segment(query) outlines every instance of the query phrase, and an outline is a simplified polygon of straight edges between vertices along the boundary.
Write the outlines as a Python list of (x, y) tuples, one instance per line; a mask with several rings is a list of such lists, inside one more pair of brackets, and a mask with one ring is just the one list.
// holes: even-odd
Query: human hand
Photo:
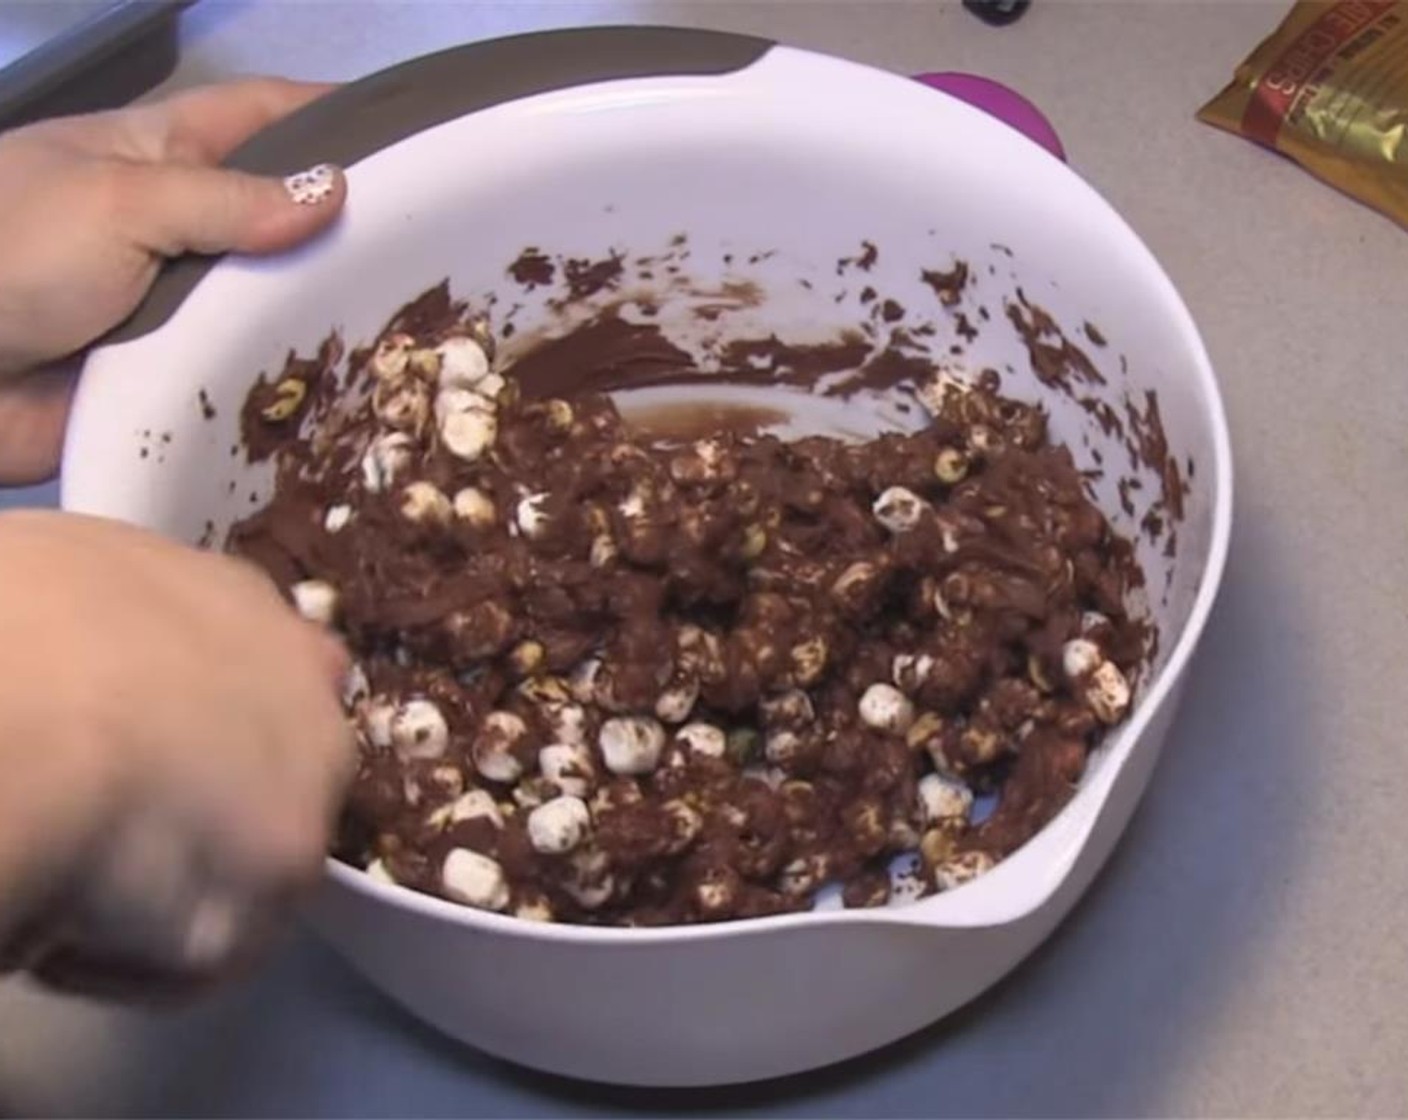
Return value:
[(32, 512), (0, 515), (0, 801), (0, 965), (29, 969), (56, 985), (111, 995), (162, 980), (180, 987), (221, 975), (258, 945), (292, 895), (317, 877), (356, 754), (336, 692), (346, 656), (333, 638), (298, 617), (257, 570), (227, 556), (192, 550), (130, 526), (76, 515)]
[(345, 200), (345, 181), (336, 169), (323, 166), (280, 180), (221, 169), (218, 162), (256, 132), (328, 91), (329, 86), (258, 78), (198, 89), (152, 104), (111, 112), (51, 120), (0, 135), (0, 428), (0, 486), (41, 480), (55, 472), (68, 405), (72, 369), (57, 373), (44, 366), (77, 352), (125, 319), (140, 303), (164, 259), (186, 253), (274, 253), (306, 240), (332, 222)]

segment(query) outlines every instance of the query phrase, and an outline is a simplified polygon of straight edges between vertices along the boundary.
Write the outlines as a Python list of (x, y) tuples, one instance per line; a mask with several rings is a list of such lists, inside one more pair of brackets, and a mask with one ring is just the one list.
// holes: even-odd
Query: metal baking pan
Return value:
[(90, 4), (5, 4), (0, 12), (0, 131), (48, 117), (107, 109), (127, 103), (161, 82), (173, 71), (179, 52), (178, 34), (180, 14), (195, 0), (104, 0)]

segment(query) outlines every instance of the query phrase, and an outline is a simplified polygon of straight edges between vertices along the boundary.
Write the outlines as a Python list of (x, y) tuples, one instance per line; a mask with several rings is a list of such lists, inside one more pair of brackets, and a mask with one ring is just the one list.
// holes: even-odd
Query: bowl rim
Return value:
[[(1064, 162), (1042, 149), (1036, 157), (1050, 160), (1055, 175), (1068, 177), (1078, 189), (1088, 192), (1110, 221), (1112, 236), (1129, 244), (1182, 335), (1212, 439), (1212, 469), (1199, 471), (1197, 484), (1213, 488), (1211, 528), (1201, 579), (1186, 620), (1161, 667), (1129, 718), (1105, 744), (1111, 755), (1098, 780), (1084, 784), (1060, 812), (1008, 860), (1040, 842), (1061, 820), (1081, 816), (1081, 840), (1074, 850), (1077, 856), (1107, 800), (1116, 775), (1139, 744), (1154, 717), (1168, 704), (1202, 636), (1223, 581), (1230, 543), (1233, 507), (1233, 460), (1224, 403), (1206, 347), (1186, 304), (1149, 248), (1107, 200)], [(349, 890), (392, 908), (494, 934), (545, 942), (609, 947), (654, 946), (848, 924), (895, 924), (957, 929), (1017, 922), (1052, 902), (1075, 860), (1021, 908), (972, 908), (964, 886), (908, 903), (873, 909), (828, 909), (693, 925), (649, 927), (600, 926), (528, 920), (474, 908), (370, 877), (366, 872), (328, 856), (325, 862), (325, 886)], [(1010, 133), (1010, 128), (954, 95), (922, 87), (911, 79), (839, 57), (792, 47), (768, 45), (765, 54), (776, 52), (803, 57), (893, 83), (895, 89), (922, 90), (924, 97), (942, 97), (972, 116), (976, 127)], [(565, 33), (543, 32), (450, 49), (426, 58), (437, 58)], [(386, 74), (413, 70), (417, 59), (346, 85), (347, 92), (383, 81)], [(72, 417), (87, 415), (84, 387), (80, 382)], [(63, 474), (78, 455), (73, 441), (65, 441)], [(69, 507), (72, 494), (66, 481), (61, 483), (62, 505)], [(657, 71), (638, 80), (670, 77)], [(436, 123), (475, 115), (475, 110)]]

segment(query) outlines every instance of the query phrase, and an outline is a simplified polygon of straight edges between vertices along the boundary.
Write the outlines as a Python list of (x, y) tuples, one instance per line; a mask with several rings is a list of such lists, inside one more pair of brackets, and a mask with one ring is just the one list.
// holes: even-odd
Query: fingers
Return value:
[(148, 251), (168, 256), (232, 251), (259, 254), (281, 251), (307, 240), (332, 223), (346, 200), (346, 183), (341, 171), (325, 164), (282, 180), (219, 169), (175, 164), (133, 164), (114, 169), (119, 204), (131, 235)]
[(50, 951), (28, 970), (40, 982), (56, 992), (88, 998), (158, 1007), (175, 1005), (194, 997), (214, 982), (215, 976), (184, 972), (65, 947)]
[(75, 386), (75, 367), (67, 366), (38, 371), (22, 377), (0, 381), (0, 487), (30, 485), (48, 480), (57, 473), (65, 429)]
[(142, 110), (150, 114), (145, 123), (150, 135), (146, 142), (158, 153), (152, 159), (215, 165), (258, 132), (336, 88), (334, 84), (299, 82), (270, 78), (253, 78), (188, 90)]

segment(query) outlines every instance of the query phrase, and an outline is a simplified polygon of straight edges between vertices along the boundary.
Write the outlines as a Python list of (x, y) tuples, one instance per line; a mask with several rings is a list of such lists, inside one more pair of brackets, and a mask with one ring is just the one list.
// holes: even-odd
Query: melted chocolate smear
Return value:
[(1115, 435), (1124, 438), (1124, 425), (1116, 410), (1103, 399), (1092, 396), (1081, 396), (1075, 399), (1085, 412), (1097, 421), (1103, 433), (1107, 436)]
[(584, 259), (569, 259), (563, 266), (568, 289), (568, 302), (574, 302), (587, 299), (605, 290), (617, 288), (624, 271), (623, 256), (614, 253), (604, 259), (595, 261)]
[(958, 260), (950, 270), (921, 270), (921, 280), (932, 289), (941, 302), (946, 306), (952, 306), (958, 302), (969, 278), (969, 265), (964, 261)]
[(861, 241), (861, 253), (853, 257), (843, 257), (837, 261), (836, 272), (838, 276), (843, 275), (849, 268), (854, 267), (866, 272), (871, 271), (878, 260), (878, 248), (869, 241)]
[(811, 386), (823, 375), (858, 369), (870, 355), (872, 348), (859, 332), (845, 332), (838, 341), (804, 345), (786, 344), (774, 335), (765, 339), (736, 341), (727, 345), (721, 355), (723, 379), (734, 382), (773, 384), (778, 383)]
[(1018, 301), (1006, 303), (1006, 314), (1026, 346), (1034, 373), (1048, 387), (1057, 389), (1074, 398), (1076, 383), (1104, 385), (1107, 381), (1082, 350), (1070, 342), (1047, 311), (1027, 300), (1020, 287), (1017, 292)]
[(1182, 521), (1184, 514), (1184, 499), (1189, 487), (1181, 476), (1177, 461), (1170, 452), (1160, 412), (1157, 393), (1151, 390), (1145, 392), (1145, 409), (1142, 415), (1134, 402), (1128, 402), (1127, 408), (1134, 444), (1138, 453), (1138, 461), (1155, 473), (1160, 480), (1162, 491), (1162, 503), (1173, 521)]
[(439, 334), (447, 324), (456, 318), (457, 308), (462, 309), (465, 305), (457, 303), (450, 298), (448, 278), (429, 289), (403, 308), (392, 320), (383, 334), (402, 333), (418, 337)]
[(656, 326), (626, 323), (614, 308), (561, 337), (546, 339), (516, 360), (504, 373), (517, 381), (526, 397), (561, 397), (584, 392), (600, 392), (698, 380), (701, 375), (691, 356), (670, 342)]
[(552, 284), (556, 275), (556, 267), (550, 258), (534, 246), (523, 249), (518, 258), (508, 268), (509, 275), (519, 284), (531, 291), (535, 288)]
[(627, 407), (621, 416), (631, 435), (665, 446), (688, 443), (724, 433), (746, 438), (756, 438), (771, 428), (786, 423), (791, 415), (783, 410), (757, 406), (720, 404), (679, 403), (636, 409)]
[[(240, 416), (240, 431), (248, 463), (263, 462), (298, 438), (303, 419), (308, 415), (320, 393), (336, 388), (335, 369), (342, 356), (343, 349), (340, 337), (333, 333), (323, 342), (315, 358), (301, 359), (291, 349), (281, 373), (272, 381), (262, 372), (249, 392)], [(290, 383), (302, 384), (300, 403), (283, 419), (273, 423), (269, 418), (269, 410), (278, 402), (284, 400)]]

